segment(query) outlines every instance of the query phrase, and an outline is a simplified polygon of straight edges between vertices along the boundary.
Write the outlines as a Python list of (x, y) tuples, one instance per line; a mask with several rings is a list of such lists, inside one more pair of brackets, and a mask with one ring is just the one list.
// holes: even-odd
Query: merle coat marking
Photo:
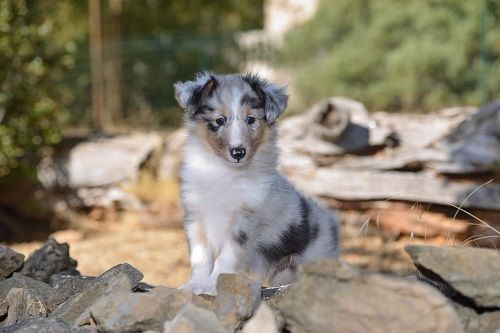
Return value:
[(183, 287), (197, 293), (215, 294), (216, 278), (222, 273), (245, 272), (270, 285), (289, 283), (293, 278), (297, 264), (326, 257), (337, 257), (338, 228), (336, 219), (328, 210), (301, 194), (277, 171), (278, 151), (276, 146), (277, 132), (276, 120), (285, 110), (287, 103), (285, 88), (275, 86), (255, 75), (217, 75), (210, 73), (200, 73), (194, 80), (175, 84), (176, 97), (181, 107), (185, 109), (188, 139), (185, 147), (182, 172), (182, 201), (185, 212), (185, 228), (190, 248), (191, 278)]

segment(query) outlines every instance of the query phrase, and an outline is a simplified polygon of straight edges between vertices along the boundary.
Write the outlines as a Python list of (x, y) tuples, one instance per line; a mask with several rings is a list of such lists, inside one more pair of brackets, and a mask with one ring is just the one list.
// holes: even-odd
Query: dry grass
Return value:
[(154, 203), (172, 205), (179, 205), (179, 183), (175, 180), (161, 180), (156, 177), (150, 172), (141, 173), (137, 182), (132, 184), (124, 185), (123, 190), (133, 195), (142, 202), (147, 203)]
[[(78, 229), (58, 231), (50, 235), (60, 242), (67, 242), (70, 246), (70, 255), (78, 261), (78, 270), (85, 275), (98, 275), (117, 264), (127, 262), (145, 274), (144, 281), (154, 285), (165, 285), (173, 287), (177, 287), (187, 279), (190, 270), (188, 260), (188, 250), (182, 227), (182, 217), (179, 202), (179, 184), (173, 180), (158, 180), (149, 172), (143, 172), (136, 184), (123, 185), (123, 190), (135, 196), (145, 206), (139, 211), (112, 212), (97, 214), (93, 211), (86, 217), (82, 217), (83, 222), (78, 224)], [(41, 242), (9, 244), (14, 249), (27, 255), (40, 246)]]
[[(126, 262), (137, 268), (145, 275), (144, 281), (154, 285), (162, 285), (177, 287), (186, 280), (189, 274), (188, 251), (183, 230), (179, 228), (144, 228), (136, 222), (130, 221), (103, 228), (99, 233), (87, 235), (81, 230), (66, 230), (57, 232), (52, 235), (57, 241), (69, 243), (71, 256), (78, 261), (78, 269), (82, 274), (96, 276), (115, 265)], [(15, 250), (27, 255), (40, 246), (41, 242), (10, 244)]]

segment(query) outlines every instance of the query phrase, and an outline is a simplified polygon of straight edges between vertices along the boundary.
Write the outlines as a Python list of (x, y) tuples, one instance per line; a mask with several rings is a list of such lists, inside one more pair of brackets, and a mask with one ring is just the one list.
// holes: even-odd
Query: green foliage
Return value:
[(27, 167), (39, 158), (47, 146), (58, 142), (59, 134), (57, 123), (59, 110), (51, 88), (50, 81), (51, 75), (65, 67), (64, 63), (70, 60), (65, 52), (61, 52), (57, 44), (49, 44), (45, 42), (54, 37), (57, 27), (54, 20), (51, 16), (51, 10), (56, 6), (55, 1), (47, 1), (42, 8), (37, 1), (17, 0), (3, 0), (0, 4), (0, 69), (0, 83), (2, 88), (0, 92), (0, 176), (5, 176), (18, 167)]
[(243, 56), (237, 46), (235, 40), (235, 34), (245, 30), (261, 28), (263, 15), (263, 0), (198, 0), (180, 1), (138, 0), (124, 2), (123, 13), (123, 76), (126, 87), (125, 103), (125, 117), (133, 118), (142, 113), (150, 114), (151, 121), (147, 126), (180, 126), (182, 119), (182, 114), (174, 97), (173, 82), (191, 79), (196, 72), (205, 69), (221, 72), (233, 72), (238, 70)]
[[(29, 171), (52, 144), (59, 142), (61, 126), (68, 125), (85, 126), (90, 114), (90, 76), (88, 26), (88, 2), (68, 0), (0, 0), (0, 178), (14, 171)], [(151, 124), (172, 125), (182, 116), (173, 97), (172, 84), (176, 81), (191, 78), (193, 74), (203, 68), (225, 71), (233, 71), (239, 63), (239, 54), (234, 42), (234, 35), (239, 31), (262, 27), (262, 0), (221, 1), (199, 0), (180, 1), (135, 0), (123, 1), (122, 24), (122, 69), (125, 115), (132, 118), (141, 111), (151, 114)], [(112, 21), (109, 1), (102, 1), (102, 14), (105, 66), (116, 56), (111, 46), (114, 42), (109, 35)]]
[[(479, 47), (480, 41), (482, 1), (445, 0), (323, 0), (315, 17), (286, 36), (284, 47), (278, 55), (279, 61), (295, 69), (294, 84), (300, 94), (301, 105), (295, 107), (305, 107), (321, 98), (333, 95), (343, 95), (362, 101), (371, 109), (424, 111), (457, 104), (481, 104), (480, 80), (481, 64)], [(497, 1), (489, 1), (488, 23), (489, 27), (490, 93), (500, 92), (500, 7)]]
[(136, 37), (143, 38), (146, 34), (150, 37), (159, 37), (166, 32), (172, 32), (191, 35), (193, 37), (221, 35), (262, 27), (263, 7), (263, 0), (219, 0), (215, 1), (211, 0), (168, 1), (154, 0), (137, 0), (135, 1), (124, 1), (123, 13), (124, 31), (125, 36), (129, 38)]
[[(174, 98), (173, 85), (176, 81), (190, 79), (197, 72), (203, 69), (225, 72), (237, 71), (242, 62), (242, 55), (235, 42), (235, 35), (239, 32), (262, 27), (263, 11), (263, 0), (196, 0), (182, 1), (135, 0), (122, 2), (121, 24), (122, 28), (121, 47), (124, 115), (127, 123), (135, 127), (141, 125), (149, 128), (157, 126), (179, 126), (182, 119), (182, 115)], [(90, 111), (90, 70), (87, 34), (81, 34), (76, 42), (77, 58), (75, 67), (59, 84), (60, 89), (65, 92), (63, 102), (71, 111), (69, 120), (71, 125), (80, 126), (88, 123)], [(105, 67), (109, 69), (109, 64), (117, 56), (110, 33), (114, 24), (109, 1), (102, 1), (103, 36)], [(87, 18), (87, 9), (74, 3), (75, 11)], [(70, 21), (71, 27), (86, 26), (87, 22)], [(110, 93), (109, 87), (105, 72), (105, 100)]]

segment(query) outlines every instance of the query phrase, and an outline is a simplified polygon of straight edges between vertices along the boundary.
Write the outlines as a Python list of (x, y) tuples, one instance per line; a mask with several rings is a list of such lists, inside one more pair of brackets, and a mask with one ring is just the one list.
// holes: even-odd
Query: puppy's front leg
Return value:
[(199, 294), (203, 293), (209, 283), (210, 278), (214, 265), (213, 253), (208, 243), (202, 224), (199, 222), (190, 222), (186, 226), (186, 234), (189, 242), (190, 252), (191, 276), (188, 282), (180, 287), (183, 289), (189, 290), (194, 293)]
[(225, 273), (237, 273), (237, 267), (243, 259), (242, 255), (244, 250), (237, 244), (232, 240), (227, 240), (224, 244), (222, 248), (221, 252), (219, 256), (215, 261), (214, 268), (210, 276), (209, 280), (209, 284), (205, 287), (204, 293), (211, 295), (216, 295), (216, 288), (217, 280), (220, 274)]

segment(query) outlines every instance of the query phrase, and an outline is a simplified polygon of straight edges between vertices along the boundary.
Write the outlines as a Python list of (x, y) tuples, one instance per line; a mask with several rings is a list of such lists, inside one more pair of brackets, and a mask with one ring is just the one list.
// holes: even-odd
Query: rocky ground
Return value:
[(49, 239), (25, 260), (25, 256), (5, 246), (0, 246), (0, 332), (270, 332), (476, 332), (491, 333), (500, 331), (500, 251), (487, 249), (409, 245), (405, 249), (416, 268), (416, 273), (405, 277), (362, 271), (342, 261), (328, 260), (307, 264), (300, 268), (297, 280), (292, 285), (280, 288), (262, 288), (260, 284), (242, 275), (223, 274), (218, 280), (217, 296), (198, 296), (182, 290), (161, 286), (152, 286), (142, 282), (144, 274), (129, 264), (120, 264), (97, 276), (80, 275), (76, 261), (70, 257), (68, 245)]

